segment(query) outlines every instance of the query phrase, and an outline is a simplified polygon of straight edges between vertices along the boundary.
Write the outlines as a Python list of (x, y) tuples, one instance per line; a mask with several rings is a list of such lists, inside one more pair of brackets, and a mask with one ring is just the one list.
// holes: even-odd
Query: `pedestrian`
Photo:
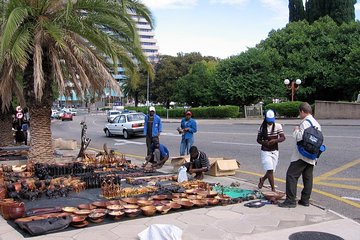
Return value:
[(23, 131), (22, 130), (21, 126), (17, 126), (17, 129), (15, 133), (15, 140), (16, 144), (22, 144), (25, 140), (25, 135)]
[(169, 152), (166, 146), (162, 144), (159, 143), (159, 141), (158, 137), (154, 137), (152, 140), (152, 145), (151, 143), (150, 149), (151, 153), (144, 159), (146, 160), (143, 165), (144, 169), (149, 162), (153, 165), (151, 165), (152, 168), (156, 168), (158, 169), (162, 167), (169, 158)]
[(204, 173), (208, 171), (209, 169), (209, 160), (205, 153), (201, 151), (200, 152), (196, 146), (192, 146), (189, 151), (190, 153), (190, 162), (185, 163), (184, 165), (187, 169), (187, 173), (191, 174), (195, 173), (195, 179), (196, 179), (200, 180), (204, 178)]
[[(295, 144), (293, 153), (291, 157), (291, 162), (286, 174), (286, 198), (284, 202), (278, 204), (279, 207), (288, 208), (292, 208), (296, 207), (296, 203), (297, 187), (298, 179), (301, 175), (302, 177), (304, 187), (301, 193), (301, 198), (298, 202), (298, 205), (309, 206), (309, 203), (312, 190), (313, 182), (313, 168), (316, 163), (316, 159), (310, 159), (305, 157), (298, 152), (297, 144)], [(293, 133), (296, 143), (301, 141), (303, 137), (304, 130), (312, 126), (311, 124), (317, 128), (321, 132), (321, 126), (315, 119), (312, 115), (312, 108), (308, 103), (304, 102), (299, 105), (299, 113), (302, 120), (299, 126), (296, 126)]]
[(29, 137), (28, 131), (29, 125), (27, 121), (24, 121), (22, 125), (22, 130), (24, 134), (25, 140), (24, 139), (25, 145), (27, 145), (28, 141), (28, 135)]
[(145, 117), (144, 134), (146, 137), (147, 152), (147, 156), (150, 155), (151, 151), (150, 152), (150, 147), (152, 143), (152, 139), (155, 137), (158, 137), (159, 139), (160, 134), (162, 131), (162, 122), (160, 116), (158, 116), (155, 112), (155, 107), (151, 106), (149, 109), (149, 115), (148, 113)]
[(261, 160), (263, 168), (266, 172), (264, 176), (259, 178), (258, 188), (261, 189), (266, 179), (270, 182), (271, 190), (275, 192), (274, 175), (278, 162), (279, 156), (279, 152), (278, 143), (285, 141), (285, 136), (281, 124), (275, 122), (275, 112), (270, 109), (265, 112), (265, 116), (264, 120), (259, 129), (257, 137), (257, 141), (261, 146)]
[(188, 110), (185, 114), (185, 116), (181, 121), (180, 127), (177, 129), (180, 135), (182, 133), (182, 137), (180, 145), (180, 156), (188, 155), (190, 147), (193, 145), (194, 141), (194, 135), (197, 131), (197, 125), (196, 121), (192, 118), (192, 112)]

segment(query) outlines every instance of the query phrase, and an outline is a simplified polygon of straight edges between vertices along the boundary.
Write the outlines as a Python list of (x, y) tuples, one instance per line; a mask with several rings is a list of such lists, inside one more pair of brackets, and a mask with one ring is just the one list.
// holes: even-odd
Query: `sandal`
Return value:
[(263, 186), (264, 182), (262, 178), (263, 177), (260, 177), (258, 185), (258, 187), (260, 190)]

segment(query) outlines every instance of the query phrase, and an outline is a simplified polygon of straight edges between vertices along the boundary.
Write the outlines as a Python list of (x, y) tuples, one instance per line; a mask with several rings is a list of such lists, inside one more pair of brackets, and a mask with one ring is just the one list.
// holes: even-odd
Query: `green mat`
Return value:
[(214, 186), (213, 189), (214, 190), (220, 194), (222, 193), (227, 195), (232, 198), (245, 198), (249, 196), (254, 194), (254, 191), (250, 190), (243, 189), (235, 187), (229, 187), (231, 186), (226, 187)]

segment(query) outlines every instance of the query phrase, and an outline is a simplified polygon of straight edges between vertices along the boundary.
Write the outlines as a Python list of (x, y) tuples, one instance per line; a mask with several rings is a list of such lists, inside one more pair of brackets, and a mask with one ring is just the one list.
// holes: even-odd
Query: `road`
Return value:
[[(327, 150), (320, 158), (314, 170), (314, 185), (312, 197), (312, 201), (316, 204), (326, 207), (354, 220), (360, 223), (360, 147), (360, 126), (322, 126)], [(198, 132), (195, 139), (195, 144), (199, 149), (205, 151), (209, 157), (217, 157), (236, 158), (241, 164), (240, 170), (236, 174), (235, 178), (243, 179), (257, 184), (259, 177), (263, 175), (260, 159), (260, 146), (256, 141), (258, 125), (236, 123), (236, 122), (229, 123), (221, 121), (202, 121), (198, 126)], [(53, 138), (77, 139), (79, 143), (81, 130), (80, 121), (85, 120), (88, 127), (88, 135), (91, 139), (90, 147), (100, 150), (105, 142), (109, 148), (133, 157), (142, 158), (146, 155), (145, 137), (139, 136), (126, 140), (119, 136), (107, 138), (103, 132), (103, 127), (106, 123), (106, 115), (82, 115), (74, 117), (74, 121), (70, 122), (52, 121)], [(294, 141), (291, 135), (294, 125), (283, 125), (286, 141), (280, 144), (280, 161), (275, 174), (275, 182), (279, 190), (285, 190), (285, 177), (290, 157), (294, 147)], [(176, 130), (179, 124), (175, 122), (164, 122), (164, 130), (159, 140), (169, 148), (171, 157), (179, 156), (179, 148), (180, 138)], [(301, 186), (297, 189), (300, 193)], [(303, 183), (300, 178), (299, 184)]]

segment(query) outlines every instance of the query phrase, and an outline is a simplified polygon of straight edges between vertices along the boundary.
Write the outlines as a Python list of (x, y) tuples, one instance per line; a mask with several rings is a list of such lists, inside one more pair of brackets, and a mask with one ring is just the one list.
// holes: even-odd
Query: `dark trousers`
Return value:
[(305, 162), (305, 161), (299, 159), (298, 161), (292, 162), (291, 163), (287, 171), (286, 178), (286, 201), (293, 203), (296, 203), (297, 187), (298, 180), (300, 176), (301, 175), (302, 175), (303, 183), (304, 187), (301, 193), (301, 200), (304, 202), (308, 203), (309, 201), (312, 190), (313, 182), (313, 170), (314, 166)]
[(151, 151), (150, 147), (152, 143), (152, 136), (146, 135), (146, 141), (147, 151), (147, 155), (148, 157), (151, 153)]

